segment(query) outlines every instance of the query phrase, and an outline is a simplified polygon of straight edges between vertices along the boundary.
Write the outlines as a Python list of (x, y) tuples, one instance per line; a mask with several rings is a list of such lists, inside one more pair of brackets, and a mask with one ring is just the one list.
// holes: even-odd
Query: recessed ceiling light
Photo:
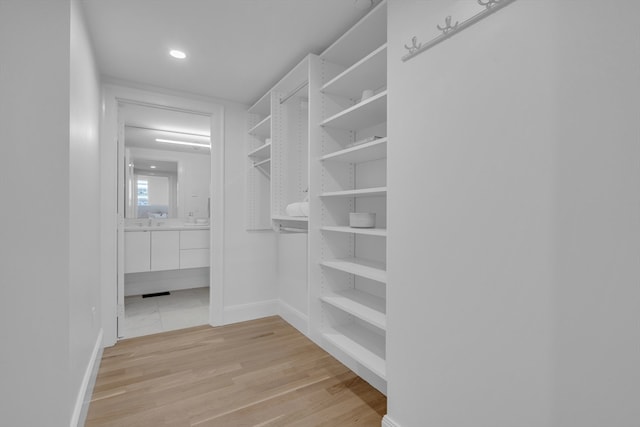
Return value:
[(169, 51), (170, 56), (177, 59), (185, 59), (186, 57), (186, 53), (182, 51), (173, 49)]
[(155, 141), (173, 144), (183, 145), (199, 147), (203, 147), (210, 148), (210, 145), (208, 144), (195, 143), (191, 142), (179, 141), (171, 140), (156, 138)]

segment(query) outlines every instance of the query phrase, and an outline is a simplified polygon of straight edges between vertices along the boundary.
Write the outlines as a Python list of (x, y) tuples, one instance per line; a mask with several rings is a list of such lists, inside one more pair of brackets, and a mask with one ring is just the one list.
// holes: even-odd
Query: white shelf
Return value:
[(271, 116), (267, 116), (261, 121), (249, 130), (248, 133), (255, 136), (264, 137), (269, 137), (271, 129), (270, 128), (271, 120)]
[(332, 160), (350, 163), (358, 163), (387, 158), (387, 136), (376, 140), (351, 147), (325, 155), (321, 157), (322, 161)]
[(269, 158), (262, 160), (253, 164), (253, 167), (261, 167), (265, 166), (270, 167), (270, 165), (271, 159)]
[(308, 217), (295, 217), (283, 215), (273, 215), (272, 218), (273, 220), (282, 221), (303, 222), (307, 222), (309, 221)]
[(362, 277), (383, 283), (387, 282), (386, 266), (384, 263), (354, 258), (345, 258), (341, 259), (333, 259), (322, 261), (320, 264), (326, 267), (353, 274)]
[(320, 230), (325, 231), (347, 233), (366, 235), (383, 237), (387, 237), (387, 229), (379, 228), (354, 228), (347, 226), (323, 226)]
[(248, 157), (261, 158), (265, 158), (270, 156), (270, 153), (271, 143), (269, 142), (248, 153), (247, 155)]
[(387, 187), (377, 187), (373, 188), (359, 189), (328, 192), (323, 193), (319, 196), (324, 197), (361, 197), (384, 196), (387, 194)]
[(364, 129), (377, 124), (386, 122), (387, 118), (387, 92), (386, 90), (367, 99), (328, 118), (321, 123), (322, 126), (347, 130), (357, 130)]
[(386, 330), (386, 303), (384, 298), (377, 297), (367, 293), (356, 290), (346, 290), (321, 297), (322, 301), (358, 318), (382, 330)]
[(323, 337), (331, 343), (377, 375), (382, 379), (386, 379), (385, 345), (385, 341), (384, 337), (355, 324), (351, 324), (353, 325), (336, 327), (323, 333)]
[(353, 99), (360, 99), (363, 90), (368, 89), (374, 90), (386, 86), (387, 76), (387, 45), (384, 44), (349, 68), (325, 84), (321, 89), (322, 93), (333, 94), (343, 96)]
[(248, 109), (248, 112), (252, 114), (257, 114), (262, 116), (266, 116), (270, 114), (270, 92), (268, 92), (260, 98), (257, 102)]
[(387, 12), (386, 1), (384, 0), (373, 9), (337, 40), (323, 52), (320, 55), (321, 58), (333, 63), (342, 65), (346, 67), (351, 65), (368, 54), (374, 49), (387, 41)]

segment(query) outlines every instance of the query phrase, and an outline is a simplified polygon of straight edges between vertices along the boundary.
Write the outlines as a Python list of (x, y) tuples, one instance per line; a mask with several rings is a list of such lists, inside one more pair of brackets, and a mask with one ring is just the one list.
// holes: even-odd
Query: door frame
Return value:
[(127, 87), (106, 83), (103, 87), (103, 98), (101, 116), (100, 146), (101, 164), (101, 196), (100, 213), (102, 261), (101, 265), (102, 311), (104, 335), (103, 342), (104, 346), (114, 345), (118, 339), (118, 316), (122, 315), (123, 311), (118, 302), (123, 293), (123, 235), (122, 230), (124, 214), (118, 202), (119, 186), (118, 187), (120, 157), (123, 153), (119, 149), (121, 137), (121, 121), (119, 115), (119, 104), (126, 103), (163, 108), (209, 116), (211, 124), (211, 172), (210, 193), (212, 205), (210, 223), (210, 301), (209, 324), (213, 326), (223, 325), (224, 289), (224, 208), (224, 128), (225, 110), (224, 106), (215, 102)]

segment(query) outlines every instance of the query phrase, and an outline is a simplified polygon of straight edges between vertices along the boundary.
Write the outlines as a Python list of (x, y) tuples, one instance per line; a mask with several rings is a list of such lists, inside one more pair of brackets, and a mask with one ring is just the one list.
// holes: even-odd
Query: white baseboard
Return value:
[(84, 426), (92, 394), (99, 368), (103, 350), (102, 339), (103, 341), (103, 329), (101, 328), (95, 343), (93, 351), (85, 372), (76, 400), (70, 424), (71, 427), (80, 427)]
[(293, 307), (280, 299), (279, 302), (279, 314), (283, 319), (294, 327), (306, 336), (308, 336), (308, 316)]
[(278, 315), (279, 300), (276, 299), (270, 300), (224, 307), (223, 324), (229, 324), (252, 320), (275, 315)]
[(388, 415), (385, 415), (382, 420), (382, 422), (381, 426), (384, 427), (401, 427), (399, 424), (389, 418)]

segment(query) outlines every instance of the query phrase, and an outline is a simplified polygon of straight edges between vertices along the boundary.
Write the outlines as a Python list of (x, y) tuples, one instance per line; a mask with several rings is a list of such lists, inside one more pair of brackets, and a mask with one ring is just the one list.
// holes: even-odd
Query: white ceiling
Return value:
[[(258, 99), (310, 52), (319, 54), (369, 10), (370, 0), (82, 0), (88, 27), (96, 52), (99, 69), (104, 76), (196, 94), (221, 98), (251, 104)], [(189, 57), (182, 61), (171, 58), (167, 53), (170, 48), (183, 49)]]

